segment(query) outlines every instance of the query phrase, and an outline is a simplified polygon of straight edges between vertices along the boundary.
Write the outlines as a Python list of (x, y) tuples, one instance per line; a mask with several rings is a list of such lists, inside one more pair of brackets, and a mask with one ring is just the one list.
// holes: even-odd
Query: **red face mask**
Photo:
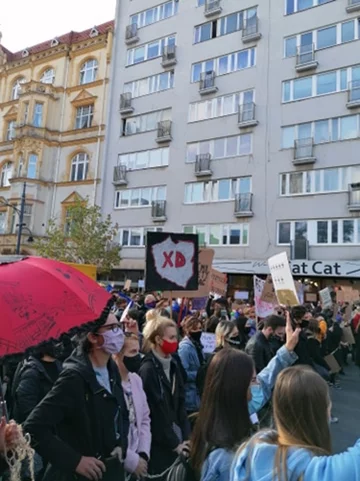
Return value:
[(170, 342), (165, 339), (163, 339), (163, 344), (162, 342), (161, 348), (165, 355), (167, 355), (172, 354), (176, 352), (178, 347), (178, 341)]

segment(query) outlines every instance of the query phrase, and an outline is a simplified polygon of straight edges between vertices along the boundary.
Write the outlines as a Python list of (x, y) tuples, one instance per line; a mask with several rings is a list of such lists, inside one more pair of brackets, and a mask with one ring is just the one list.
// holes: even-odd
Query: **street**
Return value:
[(353, 445), (360, 436), (360, 427), (359, 423), (360, 415), (360, 369), (352, 363), (345, 370), (347, 376), (340, 376), (342, 390), (336, 390), (331, 387), (331, 396), (333, 403), (333, 416), (339, 418), (339, 423), (332, 425), (333, 453), (338, 453), (342, 452)]

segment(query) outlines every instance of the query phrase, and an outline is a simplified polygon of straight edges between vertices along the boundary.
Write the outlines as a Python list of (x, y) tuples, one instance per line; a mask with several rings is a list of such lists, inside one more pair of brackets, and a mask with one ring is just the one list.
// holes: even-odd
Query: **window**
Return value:
[(55, 80), (55, 72), (53, 68), (49, 68), (44, 71), (40, 79), (40, 82), (47, 84), (53, 84)]
[(119, 154), (118, 159), (118, 164), (125, 165), (128, 170), (132, 170), (150, 168), (165, 166), (169, 165), (169, 147), (165, 148), (155, 149), (145, 151), (135, 152), (131, 153)]
[(190, 104), (189, 109), (189, 122), (200, 121), (237, 113), (240, 105), (244, 103), (252, 102), (254, 97), (254, 90), (236, 93), (203, 101)]
[(7, 127), (6, 140), (9, 141), (13, 140), (14, 139), (16, 134), (15, 129), (16, 125), (16, 121), (13, 120), (8, 122)]
[(317, 243), (320, 244), (328, 243), (328, 222), (326, 221), (318, 221), (317, 224)]
[(171, 120), (171, 109), (165, 109), (167, 110), (162, 110), (148, 113), (141, 115), (128, 118), (123, 120), (123, 135), (127, 136), (149, 131), (156, 130), (158, 122), (165, 120)]
[(304, 237), (308, 239), (310, 245), (337, 245), (341, 244), (352, 245), (360, 245), (360, 219), (356, 219), (338, 219), (334, 220), (330, 219), (295, 221), (285, 221), (278, 222), (278, 244), (289, 244), (293, 239)]
[(165, 46), (175, 45), (175, 37), (174, 35), (166, 37), (159, 39), (147, 44), (130, 49), (127, 52), (127, 66), (133, 65), (139, 63), (161, 56), (163, 52)]
[(76, 114), (75, 129), (83, 129), (92, 127), (94, 106), (92, 105), (87, 105), (89, 106), (84, 106), (76, 108)]
[(322, 29), (317, 30), (317, 48), (319, 49), (329, 47), (336, 45), (337, 41), (337, 29), (336, 25)]
[(0, 212), (0, 234), (5, 234), (6, 232), (6, 212)]
[(312, 78), (307, 77), (309, 78), (304, 78), (296, 79), (293, 84), (293, 90), (294, 88), (293, 94), (294, 100), (302, 99), (303, 98), (310, 97), (312, 94)]
[(336, 83), (337, 85), (336, 76), (336, 72), (331, 72), (329, 73), (322, 74), (315, 77), (317, 78), (317, 82), (316, 95), (318, 95), (335, 92), (336, 90)]
[(138, 13), (130, 17), (130, 24), (136, 24), (138, 28), (141, 28), (160, 21), (173, 16), (177, 14), (178, 10), (178, 0), (172, 0), (144, 11)]
[(31, 179), (35, 179), (37, 176), (37, 170), (38, 156), (35, 154), (30, 154), (28, 159), (27, 178)]
[(285, 57), (291, 57), (296, 56), (297, 50), (297, 38), (295, 37), (292, 37), (285, 39)]
[(87, 61), (81, 66), (80, 73), (80, 83), (81, 85), (96, 81), (98, 69), (98, 61), (95, 59), (91, 59)]
[(191, 81), (192, 83), (200, 81), (201, 73), (214, 70), (217, 76), (233, 72), (252, 67), (256, 65), (256, 47), (244, 50), (198, 63), (192, 65)]
[(288, 15), (314, 7), (318, 5), (321, 5), (329, 2), (333, 0), (285, 0), (285, 14)]
[(87, 179), (88, 170), (89, 164), (89, 158), (87, 154), (85, 153), (79, 153), (72, 159), (71, 166), (70, 181), (82, 181)]
[(16, 80), (13, 85), (12, 90), (11, 96), (11, 100), (16, 100), (18, 99), (21, 92), (21, 85), (25, 83), (26, 81), (27, 80), (23, 77), (21, 77)]
[(6, 187), (10, 186), (10, 180), (12, 177), (12, 163), (10, 162), (8, 162), (4, 164), (1, 170), (0, 182), (0, 186), (2, 187)]
[(251, 177), (243, 177), (237, 178), (223, 179), (205, 182), (198, 182), (185, 184), (185, 190), (184, 203), (189, 204), (194, 203), (213, 202), (234, 200), (236, 194), (251, 192)]
[[(30, 229), (31, 223), (32, 209), (32, 205), (26, 204), (25, 204), (24, 208), (23, 225)], [(14, 209), (13, 208), (11, 227), (11, 232), (14, 234), (18, 231), (19, 213)], [(18, 211), (20, 209), (20, 205), (16, 205), (13, 207), (17, 207)]]
[(204, 153), (210, 153), (213, 160), (250, 154), (252, 150), (252, 134), (242, 134), (242, 135), (220, 138), (187, 144), (187, 149), (186, 162), (195, 162), (196, 158), (196, 155)]
[(354, 40), (355, 38), (355, 27), (354, 20), (350, 20), (352, 21), (345, 22), (341, 24), (341, 42), (343, 43)]
[(126, 208), (145, 207), (150, 206), (153, 201), (166, 200), (166, 186), (159, 186), (157, 187), (146, 187), (142, 188), (132, 189), (119, 190), (115, 192), (115, 208)]
[(43, 104), (41, 103), (36, 102), (34, 107), (33, 122), (33, 126), (36, 127), (40, 127), (42, 126), (43, 118)]
[(124, 92), (130, 92), (132, 97), (135, 98), (151, 94), (173, 88), (174, 86), (174, 71), (168, 71), (157, 75), (152, 76), (142, 79), (129, 82), (124, 85)]
[(199, 225), (189, 225), (183, 226), (183, 233), (189, 233), (198, 234), (199, 238), (199, 245), (216, 246), (249, 246), (249, 224), (245, 223), (236, 223), (238, 224), (221, 225), (223, 224)]

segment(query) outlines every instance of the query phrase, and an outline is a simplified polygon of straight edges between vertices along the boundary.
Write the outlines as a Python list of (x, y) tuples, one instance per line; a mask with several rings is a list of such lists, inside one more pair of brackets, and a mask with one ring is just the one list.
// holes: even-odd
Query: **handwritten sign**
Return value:
[(283, 252), (268, 259), (268, 263), (272, 278), (276, 294), (279, 304), (290, 306), (294, 306), (299, 304), (297, 293), (295, 286), (286, 252)]
[(254, 275), (254, 298), (256, 315), (261, 318), (264, 318), (274, 313), (274, 305), (271, 303), (264, 302), (261, 298), (264, 287), (266, 281)]
[(124, 291), (130, 291), (131, 287), (131, 279), (127, 279), (125, 282), (124, 287)]
[(215, 334), (211, 333), (207, 333), (203, 332), (201, 336), (201, 343), (203, 346), (203, 351), (205, 354), (209, 354), (213, 353), (216, 347), (216, 339)]
[(276, 295), (271, 276), (269, 274), (266, 279), (261, 296), (261, 300), (265, 302), (275, 304), (276, 302)]
[(147, 232), (146, 255), (146, 268), (145, 283), (147, 291), (164, 290), (172, 291), (177, 290), (183, 291), (186, 290), (194, 291), (198, 289), (198, 236), (191, 234), (183, 234), (160, 232)]
[(210, 292), (216, 294), (220, 296), (226, 296), (227, 290), (227, 275), (217, 270), (212, 268), (211, 270), (210, 285)]
[(332, 302), (331, 293), (329, 288), (327, 287), (319, 291), (322, 307), (325, 309), (327, 308), (331, 308), (333, 303)]

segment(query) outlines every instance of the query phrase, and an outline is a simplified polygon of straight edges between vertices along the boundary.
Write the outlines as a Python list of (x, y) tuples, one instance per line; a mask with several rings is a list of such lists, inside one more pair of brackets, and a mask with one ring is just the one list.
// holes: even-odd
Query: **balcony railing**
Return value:
[(205, 153), (207, 154), (202, 154), (196, 155), (195, 168), (195, 174), (197, 177), (208, 176), (212, 174), (212, 172), (210, 166), (211, 158), (211, 154), (209, 153)]
[(125, 43), (128, 45), (136, 43), (139, 39), (138, 34), (138, 29), (137, 24), (133, 23), (135, 24), (131, 24), (126, 27), (125, 38)]
[(165, 67), (170, 67), (176, 64), (177, 63), (176, 54), (176, 45), (168, 45), (163, 48), (162, 59), (162, 66)]
[(125, 93), (121, 94), (120, 99), (120, 113), (124, 115), (125, 114), (129, 114), (133, 113), (134, 109), (132, 105), (132, 96), (130, 92)]
[(201, 73), (200, 82), (199, 88), (200, 94), (205, 95), (203, 94), (215, 93), (218, 89), (215, 84), (215, 80), (216, 76), (215, 71), (206, 71), (208, 72), (203, 72)]
[(360, 11), (360, 0), (348, 0), (348, 4), (346, 8), (346, 10), (348, 13), (357, 12), (355, 11)]
[(242, 39), (244, 43), (255, 41), (261, 38), (261, 35), (259, 29), (259, 22), (257, 16), (253, 17), (252, 17), (245, 21), (243, 26), (242, 33)]
[(222, 10), (221, 4), (221, 0), (205, 0), (205, 4), (204, 13), (206, 17), (211, 16), (220, 13)]
[(156, 141), (159, 143), (168, 142), (172, 140), (172, 134), (171, 136), (172, 128), (172, 121), (168, 120), (164, 120), (166, 121), (162, 121), (158, 122), (157, 131), (157, 137)]
[(314, 44), (308, 44), (306, 45), (302, 45), (297, 48), (296, 63), (296, 70), (299, 72), (304, 72), (302, 71), (317, 69), (318, 63), (316, 59), (315, 50)]
[(126, 166), (121, 164), (121, 165), (116, 166), (114, 167), (113, 178), (113, 184), (116, 185), (127, 185), (127, 170)]
[(162, 221), (166, 220), (166, 201), (164, 200), (156, 200), (158, 201), (153, 201), (151, 207), (151, 215), (153, 220), (156, 221)]
[(255, 103), (253, 102), (243, 104), (239, 105), (238, 124), (239, 128), (244, 128), (254, 126), (258, 124), (258, 121), (256, 120), (255, 111)]
[(253, 194), (251, 193), (239, 193), (241, 194), (236, 194), (235, 198), (235, 202), (234, 211), (236, 217), (249, 217), (253, 216), (252, 207), (252, 198)]
[(303, 139), (299, 139), (295, 140), (294, 147), (294, 164), (299, 164), (314, 163), (316, 159), (314, 155), (314, 143), (313, 138), (305, 138)]
[(360, 80), (355, 80), (351, 82), (349, 82), (348, 89), (348, 100), (347, 107), (350, 108), (354, 108), (360, 106)]
[(304, 237), (300, 237), (290, 242), (290, 259), (293, 260), (305, 260), (309, 259), (309, 241)]
[(360, 211), (360, 183), (353, 183), (349, 185), (349, 191), (348, 196), (349, 194), (348, 203), (348, 207), (350, 212)]

